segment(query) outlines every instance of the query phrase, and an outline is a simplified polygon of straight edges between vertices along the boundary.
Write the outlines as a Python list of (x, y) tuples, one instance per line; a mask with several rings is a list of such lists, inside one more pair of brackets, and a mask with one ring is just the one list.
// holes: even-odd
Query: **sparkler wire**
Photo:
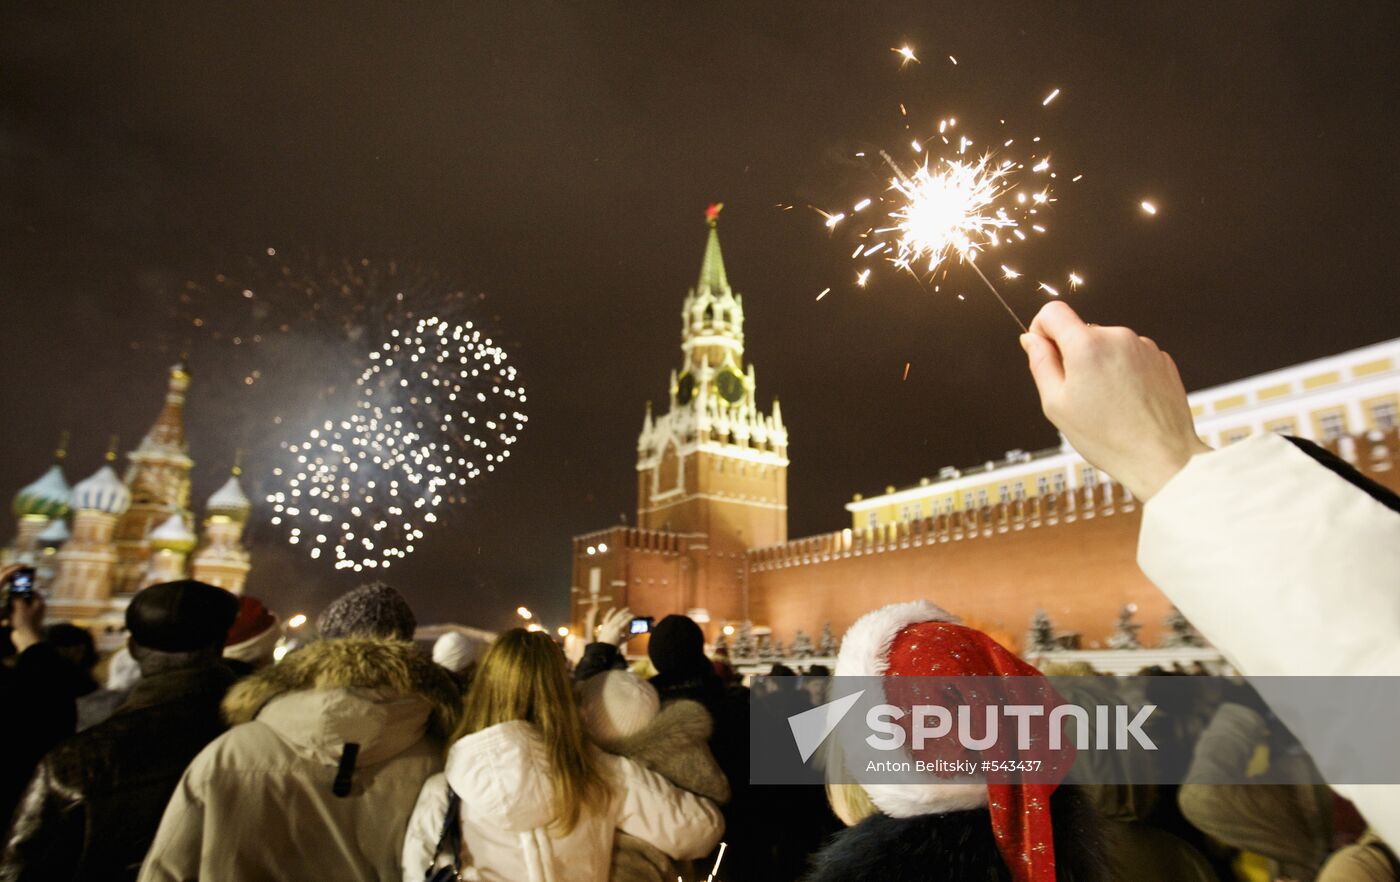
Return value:
[(978, 276), (985, 284), (997, 300), (1018, 325), (1023, 333), (1029, 333), (1027, 327), (995, 287), (982, 272), (974, 260), (968, 260), (967, 262), (974, 270)]

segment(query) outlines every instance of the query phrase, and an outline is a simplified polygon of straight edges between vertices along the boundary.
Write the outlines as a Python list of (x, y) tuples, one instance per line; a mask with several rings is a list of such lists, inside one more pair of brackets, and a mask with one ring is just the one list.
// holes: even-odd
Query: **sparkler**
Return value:
[[(888, 206), (884, 219), (865, 227), (851, 258), (862, 261), (876, 255), (917, 277), (945, 275), (954, 262), (968, 265), (1024, 333), (1026, 325), (978, 265), (978, 256), (1003, 245), (1027, 240), (1027, 230), (1038, 235), (1047, 232), (1042, 213), (1054, 202), (1050, 181), (1056, 177), (1049, 156), (1042, 153), (1022, 159), (990, 151), (970, 152), (975, 143), (970, 136), (956, 132), (956, 116), (937, 120), (937, 135), (909, 142), (917, 161), (907, 169), (883, 150), (878, 153), (892, 172), (887, 194), (879, 200)], [(821, 212), (830, 231), (872, 205), (871, 198), (862, 198), (847, 212)], [(872, 269), (863, 267), (857, 271), (856, 285), (868, 286)], [(1001, 270), (1007, 281), (1019, 278), (1022, 274), (1002, 263)], [(1062, 91), (1056, 87), (1043, 98), (1042, 107), (1051, 104)], [(1056, 297), (1059, 291), (1042, 282), (1037, 289)], [(1001, 149), (1008, 152), (1015, 139), (1005, 139)], [(1080, 282), (1078, 275), (1071, 275), (1071, 289)], [(1030, 176), (1043, 176), (1032, 184)]]

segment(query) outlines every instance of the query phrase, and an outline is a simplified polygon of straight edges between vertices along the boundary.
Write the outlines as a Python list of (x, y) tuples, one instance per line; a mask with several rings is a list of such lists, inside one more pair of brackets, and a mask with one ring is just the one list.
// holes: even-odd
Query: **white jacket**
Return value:
[[(1138, 552), (1140, 568), (1240, 671), (1249, 676), (1400, 676), (1400, 515), (1278, 435), (1262, 435), (1191, 459), (1145, 506)], [(1335, 786), (1356, 805), (1370, 823), (1389, 843), (1400, 843), (1400, 786)], [(1352, 721), (1325, 714), (1292, 713), (1265, 697), (1322, 766), (1333, 742), (1332, 733)]]
[(673, 786), (661, 776), (625, 758), (596, 751), (595, 757), (612, 793), (607, 805), (585, 806), (574, 829), (562, 837), (550, 828), (555, 816), (549, 762), (541, 737), (530, 723), (515, 721), (494, 726), (460, 739), (449, 751), (445, 772), (429, 778), (423, 787), (407, 829), (403, 854), (403, 877), (406, 882), (420, 882), (432, 863), (447, 806), (449, 784), (460, 797), (463, 852), (464, 878), (495, 882), (607, 882), (615, 829), (619, 829), (643, 840), (676, 859), (696, 859), (709, 853), (723, 834), (723, 818), (714, 803)]

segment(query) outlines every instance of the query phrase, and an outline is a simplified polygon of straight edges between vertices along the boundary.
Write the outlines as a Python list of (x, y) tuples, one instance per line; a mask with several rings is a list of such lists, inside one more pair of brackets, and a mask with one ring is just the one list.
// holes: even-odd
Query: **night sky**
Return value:
[[(665, 401), (667, 372), (679, 363), (680, 302), (700, 267), (706, 203), (725, 202), (720, 228), (730, 280), (745, 297), (747, 345), (764, 406), (778, 394), (791, 432), (790, 532), (794, 537), (844, 526), (849, 496), (1057, 440), (1039, 413), (1011, 320), (966, 276), (937, 296), (886, 270), (859, 291), (845, 240), (831, 241), (809, 204), (838, 208), (876, 187), (854, 152), (908, 144), (900, 101), (923, 131), (949, 113), (982, 142), (1042, 135), (1062, 176), (1047, 238), (1008, 261), (1050, 279), (1076, 268), (1089, 282), (1070, 301), (1094, 322), (1130, 324), (1176, 355), (1188, 387), (1198, 388), (1396, 336), (1400, 4), (1377, 3), (840, 3), (806, 2), (606, 3), (7, 3), (0, 15), (0, 288), (5, 336), (5, 447), (0, 483), (7, 494), (43, 471), (59, 431), (71, 428), (70, 481), (94, 471), (111, 432), (133, 445), (159, 409), (166, 366), (182, 343), (170, 306), (179, 289), (273, 247), (313, 256), (407, 260), (484, 297), (480, 317), (506, 342), (528, 388), (530, 422), (510, 460), (391, 577), (427, 619), (504, 627), (522, 602), (556, 623), (567, 610), (569, 536), (615, 523), (635, 508), (635, 444), (646, 399)], [(249, 407), (222, 349), (195, 337), (188, 423), (198, 505), (223, 480), (234, 445), (276, 427)], [(255, 527), (252, 591), (281, 611), (314, 610), (354, 580), (287, 548), (270, 526)], [(262, 394), (285, 385), (287, 400), (347, 369), (323, 359), (320, 372), (266, 377)], [(1025, 283), (1005, 293), (1027, 319), (1041, 301)], [(924, 62), (902, 68), (891, 48), (909, 42)], [(248, 462), (250, 491), (268, 463)], [(1136, 207), (1146, 197), (1161, 207), (1154, 219)]]

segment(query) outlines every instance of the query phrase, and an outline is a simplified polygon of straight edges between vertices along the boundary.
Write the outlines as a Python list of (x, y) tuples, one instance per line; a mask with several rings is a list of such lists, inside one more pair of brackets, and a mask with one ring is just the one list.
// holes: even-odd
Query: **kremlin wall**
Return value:
[[(1066, 648), (1099, 649), (1109, 645), (1126, 607), (1143, 646), (1163, 645), (1170, 604), (1135, 565), (1140, 504), (1066, 445), (1034, 453), (1016, 451), (969, 468), (945, 467), (914, 485), (867, 498), (857, 494), (847, 507), (850, 527), (794, 540), (787, 536), (788, 433), (776, 397), (767, 413), (758, 404), (755, 368), (744, 360), (743, 298), (731, 288), (721, 255), (715, 219), (712, 214), (699, 280), (683, 300), (680, 367), (671, 371), (667, 407), (658, 417), (648, 402), (637, 449), (638, 524), (580, 534), (572, 540), (571, 620), (576, 634), (588, 611), (626, 605), (639, 617), (686, 613), (703, 625), (710, 640), (727, 643), (746, 630), (789, 646), (801, 631), (811, 640), (825, 627), (838, 636), (862, 613), (888, 603), (925, 597), (1020, 650), (1035, 614), (1044, 610)], [(1190, 394), (1201, 438), (1214, 447), (1234, 443), (1258, 432), (1281, 432), (1321, 442), (1374, 480), (1400, 492), (1400, 338)]]

